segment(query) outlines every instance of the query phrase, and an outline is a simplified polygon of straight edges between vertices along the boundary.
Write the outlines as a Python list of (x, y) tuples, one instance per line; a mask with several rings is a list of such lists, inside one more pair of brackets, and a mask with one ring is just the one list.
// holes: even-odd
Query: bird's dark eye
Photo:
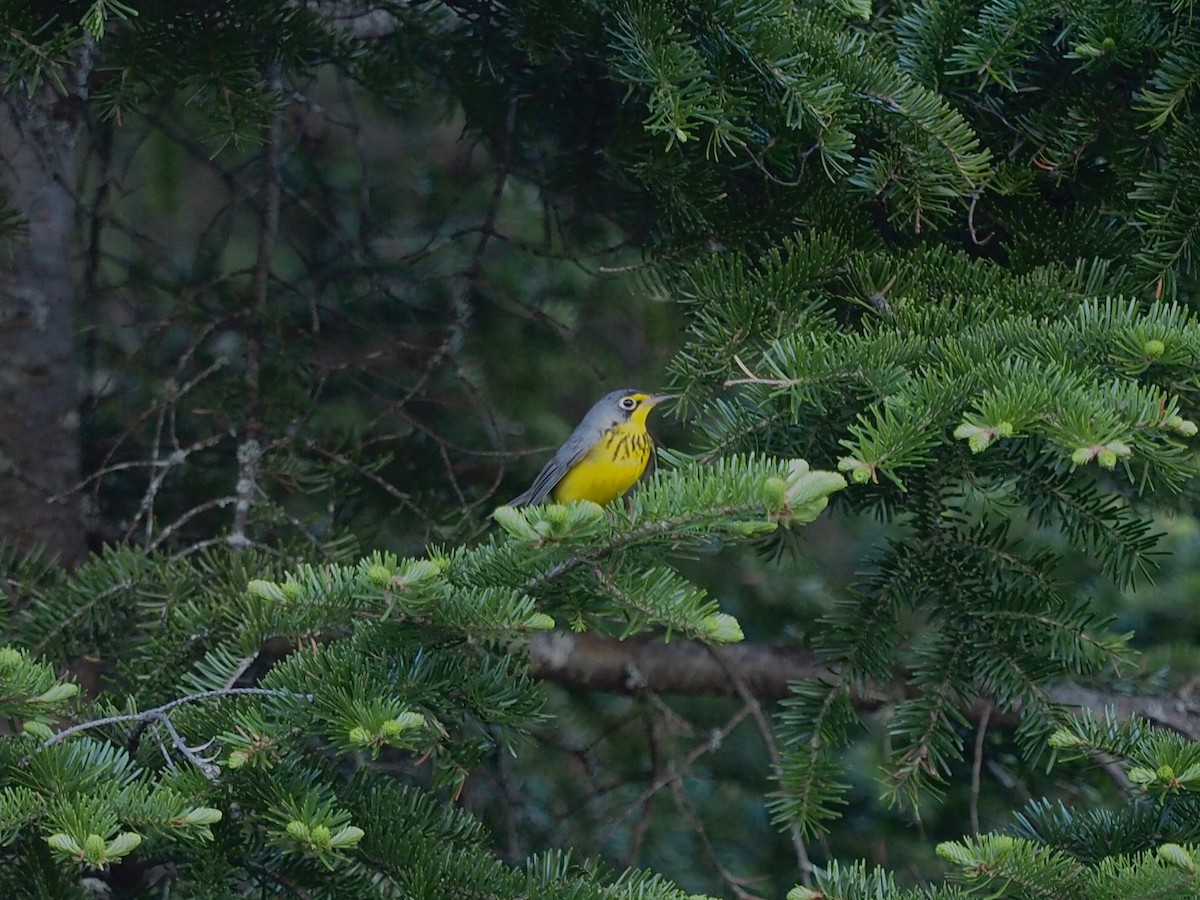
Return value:
[(620, 407), (625, 410), (633, 410), (637, 404), (636, 400), (631, 395), (623, 398), (618, 402)]

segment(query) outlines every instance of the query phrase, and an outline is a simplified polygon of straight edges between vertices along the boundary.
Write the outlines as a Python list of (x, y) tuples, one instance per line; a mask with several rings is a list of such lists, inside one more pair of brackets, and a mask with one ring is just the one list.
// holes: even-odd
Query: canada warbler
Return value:
[(540, 472), (529, 489), (510, 502), (511, 506), (543, 503), (549, 498), (558, 503), (587, 500), (604, 505), (627, 492), (642, 475), (654, 453), (654, 443), (646, 428), (646, 420), (650, 411), (670, 396), (623, 388), (607, 394), (592, 407), (574, 431)]

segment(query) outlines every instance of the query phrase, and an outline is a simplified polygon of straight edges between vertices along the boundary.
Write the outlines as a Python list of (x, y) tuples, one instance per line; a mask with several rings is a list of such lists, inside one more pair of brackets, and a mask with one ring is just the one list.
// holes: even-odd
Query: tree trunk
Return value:
[(46, 84), (30, 98), (19, 85), (0, 96), (0, 186), (6, 194), (7, 206), (25, 219), (26, 233), (0, 244), (0, 539), (24, 548), (41, 545), (53, 552), (67, 565), (79, 561), (86, 547), (78, 493), (73, 490), (80, 478), (80, 448), (76, 366), (74, 348), (76, 284), (73, 268), (77, 153), (85, 121), (86, 77), (90, 67), (90, 51), (81, 53), (71, 96), (65, 97)]

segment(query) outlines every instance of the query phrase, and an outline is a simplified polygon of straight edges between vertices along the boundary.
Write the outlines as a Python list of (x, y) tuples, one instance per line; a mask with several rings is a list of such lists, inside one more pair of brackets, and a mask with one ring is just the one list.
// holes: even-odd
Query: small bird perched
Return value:
[(654, 444), (646, 426), (647, 415), (657, 405), (671, 397), (664, 394), (653, 394), (633, 389), (621, 389), (609, 393), (597, 402), (538, 475), (529, 489), (510, 502), (510, 507), (543, 503), (549, 498), (558, 503), (586, 500), (605, 505), (628, 491), (641, 477), (654, 453)]

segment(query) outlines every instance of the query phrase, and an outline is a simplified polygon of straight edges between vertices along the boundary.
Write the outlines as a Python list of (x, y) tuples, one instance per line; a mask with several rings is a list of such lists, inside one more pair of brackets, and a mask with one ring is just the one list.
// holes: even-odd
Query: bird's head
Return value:
[(670, 394), (655, 394), (635, 389), (621, 389), (605, 395), (593, 408), (592, 413), (598, 414), (596, 418), (603, 418), (609, 425), (615, 425), (630, 421), (644, 427), (648, 415), (655, 406), (670, 399)]

